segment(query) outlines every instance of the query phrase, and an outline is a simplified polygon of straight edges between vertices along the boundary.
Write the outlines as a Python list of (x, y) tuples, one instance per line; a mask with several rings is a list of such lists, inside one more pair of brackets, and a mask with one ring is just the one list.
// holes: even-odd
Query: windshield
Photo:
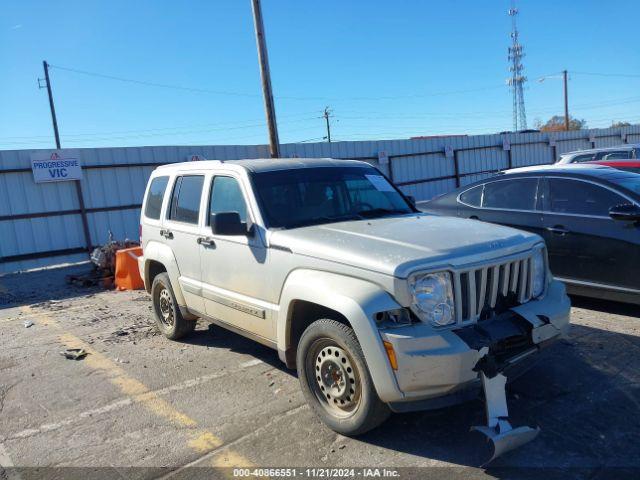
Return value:
[(354, 167), (317, 167), (255, 173), (252, 176), (255, 188), (268, 228), (291, 228), (347, 220), (355, 220), (410, 213), (415, 211), (392, 184), (387, 181), (378, 171), (372, 168)]

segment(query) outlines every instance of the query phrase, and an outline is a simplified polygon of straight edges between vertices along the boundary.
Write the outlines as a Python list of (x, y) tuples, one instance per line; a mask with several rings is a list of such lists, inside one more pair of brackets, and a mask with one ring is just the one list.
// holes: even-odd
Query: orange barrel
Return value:
[(123, 249), (116, 251), (115, 258), (115, 285), (118, 290), (135, 290), (144, 288), (144, 284), (139, 272), (138, 263), (137, 258), (142, 255), (142, 247), (134, 247)]

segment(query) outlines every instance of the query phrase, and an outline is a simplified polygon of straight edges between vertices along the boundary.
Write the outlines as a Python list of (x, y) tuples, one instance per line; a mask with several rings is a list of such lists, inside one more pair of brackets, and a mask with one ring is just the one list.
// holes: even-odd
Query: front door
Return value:
[(268, 340), (275, 340), (274, 317), (273, 312), (278, 307), (267, 302), (269, 287), (267, 263), (267, 250), (255, 227), (249, 235), (217, 235), (212, 233), (209, 220), (211, 214), (226, 212), (237, 212), (243, 222), (252, 225), (252, 214), (248, 207), (247, 197), (240, 178), (226, 174), (212, 177), (209, 188), (207, 219), (205, 227), (201, 232), (202, 239), (200, 248), (203, 296), (207, 315), (230, 325)]
[(179, 279), (180, 285), (189, 309), (201, 312), (204, 308), (200, 290), (201, 273), (200, 268), (200, 251), (197, 241), (200, 231), (199, 225), (204, 181), (204, 175), (188, 174), (190, 175), (178, 175), (175, 179), (165, 221), (160, 232), (166, 244), (171, 248), (177, 263), (180, 274)]
[(619, 194), (603, 186), (582, 180), (550, 177), (546, 181), (543, 220), (545, 229), (544, 236), (547, 244), (551, 269), (554, 275), (563, 279), (620, 287), (638, 288), (637, 272), (640, 270), (637, 237), (640, 233), (637, 226), (628, 222), (613, 220), (607, 215), (612, 206), (631, 202)]

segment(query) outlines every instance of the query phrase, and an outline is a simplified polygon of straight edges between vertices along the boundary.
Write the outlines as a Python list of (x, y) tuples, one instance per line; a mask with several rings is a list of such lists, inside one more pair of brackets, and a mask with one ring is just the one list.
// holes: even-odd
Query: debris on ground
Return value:
[(105, 272), (94, 267), (93, 271), (83, 274), (68, 275), (65, 280), (68, 284), (87, 288), (97, 286), (107, 289), (111, 289), (114, 284), (114, 277)]
[(71, 348), (60, 352), (60, 354), (64, 356), (65, 358), (73, 360), (80, 360), (84, 358), (88, 355), (87, 351), (81, 348)]
[(141, 323), (137, 323), (127, 326), (120, 327), (112, 332), (107, 336), (103, 338), (98, 339), (107, 344), (112, 344), (126, 341), (134, 343), (142, 339), (155, 336), (160, 334), (155, 324), (150, 317), (149, 319), (142, 324)]
[(23, 325), (24, 325), (25, 328), (29, 328), (34, 325), (34, 322), (30, 320), (25, 320)]
[(107, 243), (100, 247), (94, 249), (91, 255), (91, 262), (100, 270), (104, 271), (113, 275), (115, 272), (115, 255), (118, 250), (139, 246), (139, 243), (128, 239), (121, 241), (113, 240), (113, 233), (109, 230), (109, 239)]
[(68, 275), (65, 282), (78, 286), (85, 287), (99, 286), (106, 289), (110, 289), (114, 287), (114, 283), (116, 267), (116, 252), (123, 249), (139, 246), (138, 242), (132, 241), (126, 238), (124, 241), (114, 240), (113, 234), (109, 229), (108, 236), (109, 240), (103, 245), (94, 249), (90, 255), (90, 259), (93, 264), (93, 271), (84, 274)]

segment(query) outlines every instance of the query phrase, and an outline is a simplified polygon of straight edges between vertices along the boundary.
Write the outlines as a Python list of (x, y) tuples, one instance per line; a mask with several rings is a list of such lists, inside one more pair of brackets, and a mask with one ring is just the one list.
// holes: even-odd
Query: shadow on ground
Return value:
[[(538, 468), (576, 469), (580, 468), (633, 467), (640, 473), (640, 443), (636, 441), (640, 434), (640, 374), (640, 350), (636, 344), (637, 337), (574, 325), (572, 334), (579, 338), (560, 342), (542, 352), (541, 361), (526, 374), (509, 385), (508, 401), (513, 425), (541, 426), (541, 433), (534, 441), (497, 459), (488, 466), (487, 471), (500, 478), (500, 468), (528, 466)], [(486, 445), (482, 438), (469, 434), (469, 426), (484, 423), (483, 402), (475, 401), (464, 405), (437, 411), (393, 416), (384, 429), (371, 432), (361, 439), (373, 444), (423, 457), (465, 466), (480, 466), (486, 458)]]
[[(632, 467), (640, 471), (640, 401), (640, 346), (636, 337), (583, 326), (573, 326), (570, 340), (562, 340), (540, 353), (540, 360), (527, 374), (510, 384), (508, 397), (511, 419), (514, 425), (541, 426), (541, 433), (533, 442), (496, 460), (487, 466), (487, 472), (502, 478), (501, 468), (512, 473), (510, 468), (526, 465), (535, 469), (546, 468), (558, 469), (561, 474), (582, 476), (582, 469), (592, 470), (613, 467)], [(489, 458), (490, 450), (483, 436), (469, 431), (471, 425), (481, 425), (485, 422), (483, 402), (479, 399), (462, 405), (433, 411), (394, 415), (381, 427), (358, 438), (362, 442), (400, 452), (462, 466), (481, 466)], [(212, 325), (209, 329), (197, 331), (184, 342), (192, 344), (220, 348), (251, 355), (288, 374), (295, 375), (295, 371), (287, 369), (273, 350)]]
[(640, 305), (610, 301), (585, 297), (575, 296), (571, 295), (572, 306), (585, 309), (597, 311), (604, 313), (621, 315), (640, 318)]

